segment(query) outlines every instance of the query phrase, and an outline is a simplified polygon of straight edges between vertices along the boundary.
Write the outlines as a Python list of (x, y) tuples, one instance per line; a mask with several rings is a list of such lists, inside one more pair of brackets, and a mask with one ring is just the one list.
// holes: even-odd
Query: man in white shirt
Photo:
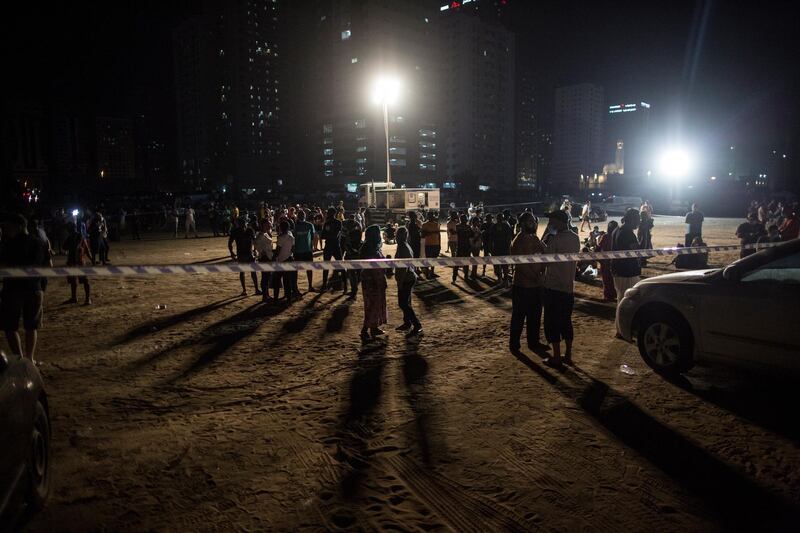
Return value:
[(591, 202), (587, 201), (583, 206), (581, 214), (581, 221), (580, 232), (582, 232), (585, 224), (591, 229), (590, 216), (591, 206)]
[[(272, 246), (272, 235), (267, 231), (269, 223), (264, 219), (254, 241), (254, 247), (256, 258), (259, 263), (271, 262), (274, 257)], [(272, 272), (262, 272), (260, 283), (262, 294), (262, 301), (269, 301), (269, 284)]]
[(195, 211), (190, 205), (185, 211), (185, 238), (189, 239), (188, 238), (190, 232), (193, 232), (195, 238), (199, 238), (196, 229), (195, 215)]
[[(565, 340), (564, 364), (572, 365), (572, 352), (573, 330), (571, 318), (574, 302), (574, 283), (576, 268), (576, 260), (554, 263), (548, 263), (543, 282), (544, 320), (545, 335), (553, 350), (553, 355), (544, 362), (556, 368), (561, 367), (562, 363), (560, 341)], [(570, 216), (564, 211), (558, 210), (547, 214), (549, 224), (555, 231), (547, 240), (547, 254), (576, 253), (580, 251), (580, 238), (569, 228)]]

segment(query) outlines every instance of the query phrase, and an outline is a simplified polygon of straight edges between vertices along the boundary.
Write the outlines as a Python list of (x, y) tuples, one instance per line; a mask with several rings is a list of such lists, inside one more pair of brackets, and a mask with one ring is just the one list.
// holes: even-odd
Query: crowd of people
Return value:
[[(327, 207), (302, 205), (273, 207), (262, 201), (254, 211), (210, 204), (211, 224), (213, 234), (227, 236), (230, 257), (241, 264), (274, 262), (313, 261), (318, 253), (323, 261), (390, 258), (383, 253), (384, 242), (397, 244), (396, 258), (438, 258), (443, 252), (453, 257), (480, 257), (588, 251), (626, 251), (652, 248), (653, 214), (648, 201), (638, 209), (629, 209), (619, 222), (610, 220), (604, 232), (588, 221), (589, 203), (581, 210), (580, 228), (574, 226), (569, 202), (547, 213), (547, 225), (540, 239), (538, 233), (539, 220), (528, 207), (516, 216), (509, 208), (492, 214), (480, 206), (448, 212), (443, 230), (438, 212), (410, 212), (398, 222), (388, 222), (384, 227), (371, 223), (372, 213), (361, 207), (348, 212), (342, 204)], [(492, 265), (493, 278), (486, 277), (486, 265), (476, 265), (451, 267), (451, 283), (458, 283), (459, 275), (465, 280), (480, 280), (511, 288), (512, 306), (510, 349), (518, 352), (523, 328), (527, 330), (528, 347), (544, 356), (547, 364), (558, 366), (572, 363), (572, 313), (575, 281), (600, 275), (605, 301), (615, 302), (640, 280), (645, 258), (618, 259), (540, 264)], [(109, 225), (100, 209), (60, 217), (51, 242), (40, 220), (28, 221), (19, 215), (3, 215), (0, 263), (9, 266), (51, 265), (54, 255), (66, 255), (66, 266), (109, 265)], [(307, 293), (341, 290), (353, 301), (360, 291), (365, 305), (361, 337), (366, 341), (386, 334), (381, 327), (388, 323), (387, 278), (397, 282), (397, 305), (404, 319), (396, 330), (419, 336), (423, 327), (412, 305), (413, 289), (421, 279), (438, 279), (435, 266), (388, 269), (323, 269), (319, 285), (315, 285), (314, 270), (305, 270)], [(2, 323), (11, 347), (23, 353), (17, 329), (21, 317), (26, 331), (25, 354), (33, 358), (46, 279), (5, 280), (2, 301)], [(796, 205), (754, 203), (735, 233), (743, 245), (794, 239), (800, 231)], [(239, 273), (242, 297), (248, 295), (248, 277), (256, 294), (269, 304), (288, 304), (304, 296), (298, 285), (298, 271)], [(686, 215), (685, 246), (702, 246), (703, 214), (696, 203)], [(78, 303), (78, 285), (82, 285), (85, 305), (93, 303), (88, 277), (69, 277), (70, 297), (65, 303)], [(184, 224), (184, 237), (197, 236), (197, 213), (190, 204), (180, 211)], [(139, 238), (136, 210), (117, 218), (119, 230), (129, 229), (133, 238)], [(163, 209), (164, 226), (177, 237), (179, 210)], [(676, 266), (695, 268), (704, 267), (705, 253), (677, 257), (691, 263)], [(545, 344), (539, 339), (543, 317)]]

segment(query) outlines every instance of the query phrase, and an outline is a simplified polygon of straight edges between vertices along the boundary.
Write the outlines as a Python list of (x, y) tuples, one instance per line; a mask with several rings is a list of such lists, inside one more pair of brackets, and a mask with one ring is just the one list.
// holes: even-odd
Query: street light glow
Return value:
[(668, 177), (675, 178), (685, 177), (690, 171), (692, 166), (692, 159), (689, 153), (685, 149), (674, 148), (664, 152), (660, 160), (660, 169), (662, 174)]
[(381, 76), (374, 81), (372, 93), (372, 99), (375, 104), (395, 104), (398, 98), (400, 90), (400, 83), (397, 78), (388, 76)]

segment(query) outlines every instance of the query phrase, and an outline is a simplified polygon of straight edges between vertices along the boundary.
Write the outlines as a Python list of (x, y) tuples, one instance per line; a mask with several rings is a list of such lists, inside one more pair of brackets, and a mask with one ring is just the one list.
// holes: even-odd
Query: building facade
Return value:
[(604, 156), (606, 165), (604, 172), (606, 176), (606, 188), (615, 193), (634, 192), (640, 189), (650, 177), (655, 163), (650, 131), (650, 119), (651, 105), (643, 101), (637, 102), (617, 103), (607, 106), (605, 126)]
[[(442, 66), (444, 72), (443, 101), (444, 120), (442, 126), (446, 181), (459, 184), (466, 189), (482, 188), (509, 189), (516, 187), (519, 181), (516, 156), (529, 157), (528, 153), (518, 154), (515, 145), (515, 35), (507, 30), (497, 21), (477, 16), (470, 12), (451, 8), (443, 11), (439, 18), (443, 42), (441, 46), (444, 55)], [(524, 179), (529, 180), (532, 169), (528, 169)]]
[(136, 177), (135, 145), (134, 138), (134, 128), (131, 120), (125, 118), (111, 117), (97, 117), (95, 121), (96, 147), (96, 162), (95, 175), (101, 183), (117, 183), (121, 181), (133, 181)]
[(292, 106), (300, 109), (303, 134), (294, 144), (302, 146), (296, 171), (306, 183), (334, 192), (353, 190), (357, 183), (386, 180), (386, 143), (382, 106), (371, 98), (371, 89), (377, 79), (383, 76), (398, 80), (400, 89), (397, 100), (388, 105), (389, 157), (392, 181), (409, 187), (437, 182), (440, 169), (440, 137), (438, 131), (437, 81), (435, 36), (426, 2), (406, 2), (328, 1), (316, 1), (314, 11), (304, 10), (304, 16), (314, 16), (308, 28), (314, 40), (308, 56), (301, 59), (306, 65), (301, 88), (308, 95), (302, 104)]
[(553, 143), (552, 186), (561, 194), (602, 185), (601, 173), (604, 162), (603, 141), (604, 97), (603, 88), (595, 84), (583, 83), (557, 88), (555, 92), (554, 134)]
[(267, 187), (282, 179), (282, 148), (280, 144), (280, 48), (278, 40), (279, 2), (271, 0), (206, 0), (199, 15), (183, 23), (173, 35), (178, 133), (179, 172), (185, 184), (200, 188), (211, 188), (224, 185), (242, 188)]

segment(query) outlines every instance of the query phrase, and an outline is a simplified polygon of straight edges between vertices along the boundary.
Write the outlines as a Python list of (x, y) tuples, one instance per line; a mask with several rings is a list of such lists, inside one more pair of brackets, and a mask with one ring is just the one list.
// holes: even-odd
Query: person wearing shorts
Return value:
[[(544, 361), (547, 365), (558, 368), (562, 366), (561, 341), (564, 340), (566, 345), (562, 362), (572, 365), (572, 353), (573, 329), (571, 316), (574, 304), (574, 283), (576, 267), (575, 260), (555, 263), (548, 263), (543, 282), (544, 324), (545, 336), (553, 349), (552, 356)], [(570, 217), (565, 211), (557, 210), (547, 215), (550, 220), (550, 225), (557, 232), (551, 235), (546, 246), (547, 253), (557, 254), (564, 253), (576, 253), (580, 251), (580, 238), (569, 227)]]
[[(295, 224), (294, 235), (295, 239), (294, 246), (294, 261), (304, 261), (313, 262), (313, 236), (315, 232), (314, 226), (306, 220), (307, 216), (305, 210), (301, 209), (297, 213), (297, 221)], [(313, 281), (313, 271), (309, 269), (306, 271), (308, 287), (308, 292), (314, 292)]]
[[(43, 314), (43, 294), (46, 284), (44, 278), (4, 279), (2, 294), (0, 298), (0, 321), (11, 351), (33, 361)], [(44, 242), (37, 236), (27, 233), (27, 220), (21, 215), (6, 215), (0, 219), (3, 238), (2, 254), (0, 252), (0, 265), (14, 268), (42, 266), (52, 266), (51, 259)], [(18, 333), (20, 318), (25, 330), (25, 346), (23, 351), (21, 339)]]
[[(422, 225), (421, 232), (424, 239), (425, 251), (425, 258), (437, 259), (441, 252), (441, 240), (440, 227), (437, 214), (432, 211), (428, 213), (427, 221)], [(428, 267), (426, 272), (428, 279), (439, 277), (434, 273), (434, 267)]]

